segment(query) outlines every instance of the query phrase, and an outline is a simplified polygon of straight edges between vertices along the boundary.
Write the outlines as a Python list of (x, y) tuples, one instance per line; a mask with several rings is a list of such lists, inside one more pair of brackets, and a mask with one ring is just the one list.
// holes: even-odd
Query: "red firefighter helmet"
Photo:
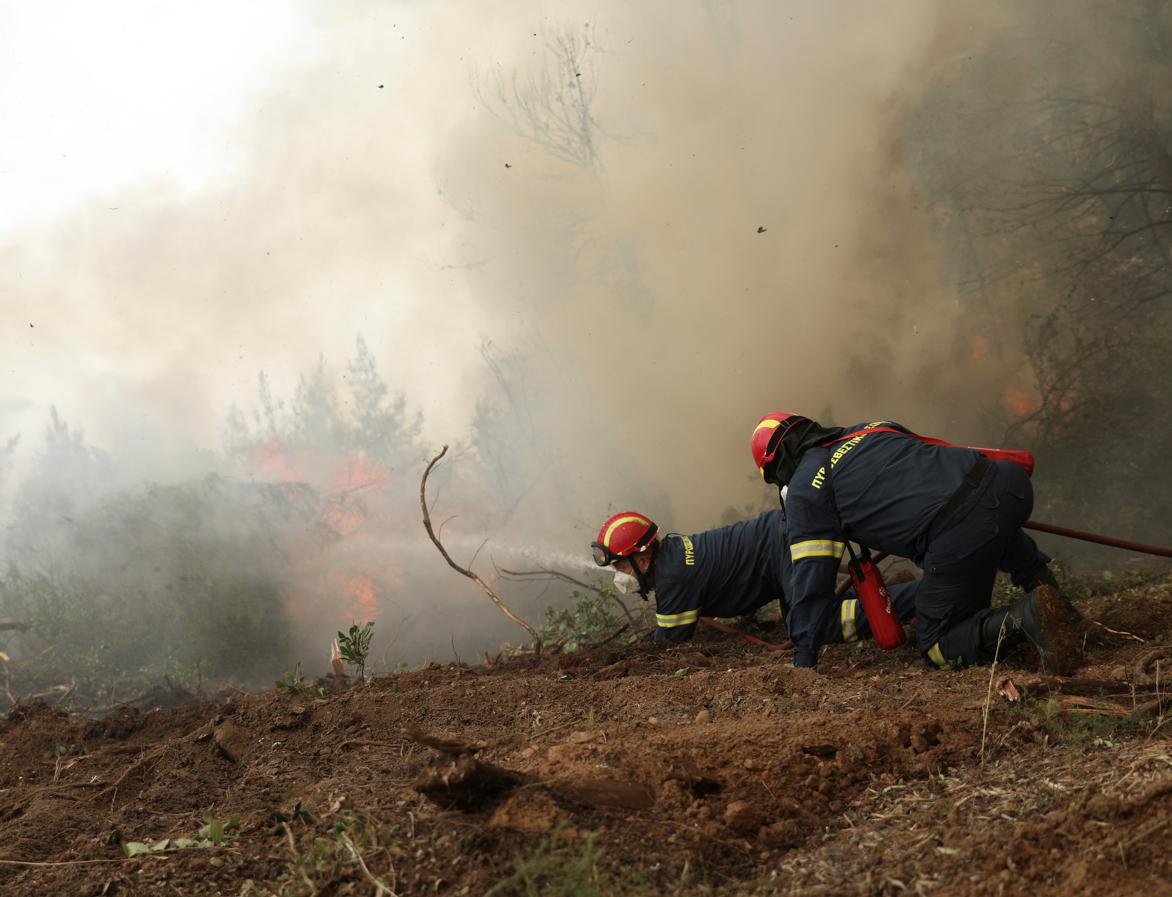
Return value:
[(764, 466), (774, 459), (784, 434), (795, 425), (809, 419), (800, 415), (783, 412), (771, 412), (764, 415), (756, 425), (751, 441), (751, 450), (754, 462), (764, 478), (765, 475)]
[(625, 511), (612, 516), (603, 523), (599, 531), (597, 541), (592, 543), (593, 556), (596, 563), (604, 567), (645, 552), (654, 542), (658, 529), (657, 525), (647, 517), (635, 511)]

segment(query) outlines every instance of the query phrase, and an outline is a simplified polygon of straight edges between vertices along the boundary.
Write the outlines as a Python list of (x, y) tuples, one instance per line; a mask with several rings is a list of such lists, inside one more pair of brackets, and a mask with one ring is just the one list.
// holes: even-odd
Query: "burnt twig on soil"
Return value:
[(1146, 640), (1132, 633), (1125, 631), (1113, 629), (1098, 621), (1093, 619), (1087, 618), (1087, 623), (1097, 627), (1110, 634), (1115, 635), (1144, 644), (1146, 643)]
[(540, 655), (541, 645), (541, 636), (533, 627), (515, 614), (500, 598), (484, 580), (471, 570), (457, 564), (452, 558), (441, 542), (433, 528), (426, 498), (426, 486), (428, 477), (436, 464), (447, 453), (448, 447), (445, 443), (437, 455), (429, 462), (421, 478), (420, 491), (420, 502), (425, 530), (429, 537), (449, 566), (462, 575), (476, 582), (495, 604), (509, 619), (526, 630), (533, 642), (535, 654)]

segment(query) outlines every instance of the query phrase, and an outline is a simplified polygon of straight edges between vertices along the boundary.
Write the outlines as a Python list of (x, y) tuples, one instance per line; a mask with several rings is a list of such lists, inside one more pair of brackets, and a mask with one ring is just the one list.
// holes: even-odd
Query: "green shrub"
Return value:
[(282, 595), (286, 560), (275, 546), (289, 530), (286, 510), (265, 488), (211, 478), (176, 486), (149, 487), (139, 494), (121, 493), (63, 522), (43, 544), (31, 537), (45, 521), (18, 515), (12, 526), (21, 528), (26, 551), (14, 554), (0, 585), (0, 617), (24, 622), (29, 627), (0, 646), (14, 657), (14, 690), (21, 694), (72, 681), (78, 701), (102, 702), (159, 684), (166, 677), (183, 682), (202, 677), (254, 685), (266, 684), (293, 659), (293, 632)]
[(562, 641), (565, 651), (574, 651), (583, 646), (603, 639), (613, 634), (622, 625), (623, 619), (611, 611), (615, 598), (605, 592), (596, 595), (584, 596), (576, 590), (570, 597), (578, 599), (572, 608), (559, 608), (547, 607), (545, 619), (539, 629), (543, 642), (550, 643)]
[(348, 633), (338, 632), (337, 639), (342, 659), (347, 663), (358, 668), (360, 681), (365, 681), (365, 663), (369, 654), (372, 637), (373, 621), (360, 626), (356, 623), (351, 626)]

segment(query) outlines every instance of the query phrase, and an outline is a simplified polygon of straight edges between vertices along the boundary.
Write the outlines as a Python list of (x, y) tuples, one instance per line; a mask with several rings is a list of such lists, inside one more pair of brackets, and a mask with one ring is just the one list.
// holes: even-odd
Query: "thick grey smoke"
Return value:
[(983, 442), (1001, 435), (985, 411), (1029, 376), (1019, 344), (1007, 333), (987, 365), (969, 327), (972, 300), (956, 287), (955, 250), (940, 240), (938, 210), (909, 121), (940, 76), (1003, 38), (1014, 18), (1011, 5), (793, 3), (515, 4), (445, 3), (425, 7), (351, 2), (304, 11), (318, 40), (314, 61), (268, 84), (234, 136), (235, 175), (194, 196), (157, 181), (93, 203), (59, 224), (0, 245), (0, 285), (10, 312), (0, 326), (11, 352), (10, 398), (56, 404), (139, 480), (174, 480), (222, 469), (217, 442), (230, 406), (253, 407), (257, 370), (269, 373), (276, 396), (292, 396), (297, 376), (323, 354), (340, 390), (356, 332), (366, 339), (386, 380), (424, 420), (417, 457), (392, 469), (400, 510), (393, 526), (362, 531), (361, 565), (411, 570), (408, 581), (388, 574), (383, 592), (407, 617), (442, 598), (446, 619), (484, 599), (432, 555), (416, 525), (415, 487), (426, 451), (444, 441), (459, 444), (436, 515), (460, 514), (452, 529), (469, 558), (483, 537), (496, 552), (581, 553), (606, 514), (635, 504), (672, 529), (700, 529), (761, 496), (746, 446), (752, 426), (764, 411), (786, 409), (846, 422), (884, 415), (945, 438)]
[[(918, 310), (949, 305), (912, 207), (897, 155), (901, 118), (921, 70), (939, 51), (942, 21), (934, 4), (902, 4), (895, 10), (810, 3), (777, 5), (673, 4), (641, 8), (514, 5), (503, 12), (457, 3), (427, 11), (362, 4), (338, 4), (316, 24), (321, 54), (313, 65), (270, 86), (238, 134), (239, 177), (192, 198), (155, 184), (94, 204), (60, 227), (4, 249), (5, 291), (19, 308), (7, 328), (37, 323), (20, 362), (46, 379), (14, 382), (53, 400), (105, 443), (147, 418), (208, 444), (228, 403), (248, 392), (259, 367), (290, 391), (294, 374), (319, 354), (343, 358), (357, 330), (364, 334), (393, 382), (422, 407), (433, 439), (461, 439), (486, 379), (480, 341), (525, 357), (540, 386), (540, 436), (584, 496), (611, 494), (620, 505), (638, 477), (672, 495), (681, 526), (702, 526), (731, 499), (751, 490), (745, 434), (760, 412), (779, 405), (848, 417), (872, 415), (875, 401), (905, 418), (921, 387), (898, 374), (907, 356), (938, 349)], [(565, 35), (590, 42), (583, 59), (592, 116), (590, 164), (577, 166), (512, 128), (496, 87), (533, 83), (563, 90), (555, 41)], [(863, 339), (890, 345), (885, 395), (876, 397), (846, 375)], [(929, 427), (962, 417), (944, 412), (922, 422)], [(591, 522), (606, 507), (581, 508)]]

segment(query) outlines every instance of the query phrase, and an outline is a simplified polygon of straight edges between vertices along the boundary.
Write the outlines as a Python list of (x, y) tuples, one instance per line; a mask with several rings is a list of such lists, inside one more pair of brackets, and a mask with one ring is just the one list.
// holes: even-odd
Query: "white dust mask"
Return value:
[(630, 574), (624, 573), (616, 570), (614, 574), (614, 584), (615, 590), (621, 594), (632, 594), (639, 592), (639, 584), (637, 578)]

